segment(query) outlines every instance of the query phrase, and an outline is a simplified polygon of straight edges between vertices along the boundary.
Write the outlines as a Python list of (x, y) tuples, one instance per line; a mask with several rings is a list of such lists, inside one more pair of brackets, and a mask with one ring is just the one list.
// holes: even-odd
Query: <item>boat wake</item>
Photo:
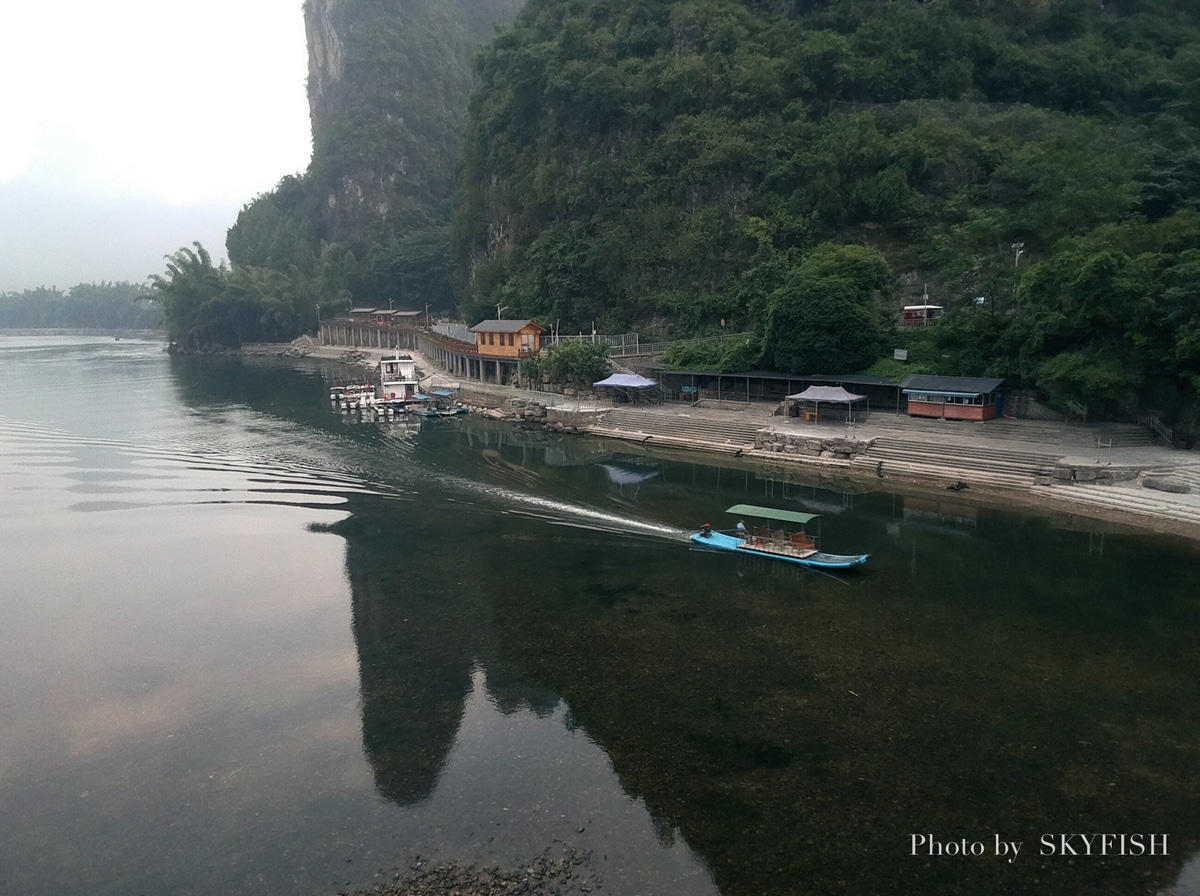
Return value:
[(454, 484), (504, 504), (507, 512), (541, 520), (557, 525), (622, 535), (686, 542), (692, 531), (639, 519), (567, 502), (516, 491), (509, 489), (461, 480)]
[(166, 438), (143, 444), (78, 435), (45, 425), (23, 423), (0, 417), (0, 456), (53, 469), (77, 481), (70, 490), (88, 497), (72, 507), (77, 511), (111, 510), (163, 505), (218, 503), (268, 503), (331, 509), (344, 505), (351, 494), (367, 494), (409, 501), (418, 500), (425, 484), (449, 491), (448, 500), (485, 502), (501, 514), (516, 514), (555, 525), (632, 537), (685, 542), (691, 531), (625, 515), (395, 462), (395, 444), (389, 439), (384, 450), (394, 462), (378, 464), (379, 458), (356, 454), (352, 444), (333, 445), (309, 438), (303, 427), (273, 427), (264, 433), (247, 426), (223, 426), (217, 431), (190, 432), (183, 438)]

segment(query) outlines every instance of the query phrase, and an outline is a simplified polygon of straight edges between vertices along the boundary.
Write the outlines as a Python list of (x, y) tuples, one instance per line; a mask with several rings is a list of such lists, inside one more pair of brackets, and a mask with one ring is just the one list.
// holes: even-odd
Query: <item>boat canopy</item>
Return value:
[(819, 515), (793, 511), (770, 508), (744, 504), (737, 504), (727, 509), (727, 513), (742, 516), (749, 516), (784, 522), (790, 522), (804, 525), (819, 517)]

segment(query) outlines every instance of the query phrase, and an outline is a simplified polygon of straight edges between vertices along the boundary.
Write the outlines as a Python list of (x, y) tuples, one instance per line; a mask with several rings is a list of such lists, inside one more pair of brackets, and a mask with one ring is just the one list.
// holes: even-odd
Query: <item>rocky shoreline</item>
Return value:
[(498, 866), (480, 867), (472, 864), (450, 863), (434, 865), (420, 858), (413, 860), (406, 869), (376, 872), (376, 878), (385, 878), (375, 883), (357, 888), (336, 890), (338, 896), (583, 896), (602, 890), (602, 878), (597, 870), (592, 852), (559, 845), (547, 849), (523, 868), (503, 869)]

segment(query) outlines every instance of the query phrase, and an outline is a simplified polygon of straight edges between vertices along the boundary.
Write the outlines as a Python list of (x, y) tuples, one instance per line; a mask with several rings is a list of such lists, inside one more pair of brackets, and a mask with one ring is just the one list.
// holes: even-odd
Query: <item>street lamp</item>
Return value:
[(497, 307), (497, 320), (501, 319), (503, 309), (506, 310), (506, 306), (501, 305), (503, 304), (498, 303), (496, 307)]
[[(1019, 266), (1019, 260), (1023, 252), (1024, 246), (1024, 242), (1015, 242), (1011, 245), (1014, 252), (1014, 270)], [(1014, 296), (1013, 300), (1014, 308), (1019, 311), (1019, 277), (1014, 274)]]

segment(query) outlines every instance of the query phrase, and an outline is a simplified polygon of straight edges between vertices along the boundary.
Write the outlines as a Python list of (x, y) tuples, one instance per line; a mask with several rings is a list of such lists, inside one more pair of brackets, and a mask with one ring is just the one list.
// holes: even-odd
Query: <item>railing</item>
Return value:
[(752, 332), (724, 333), (714, 336), (665, 342), (641, 343), (638, 334), (595, 334), (559, 335), (543, 334), (542, 339), (543, 348), (573, 342), (585, 342), (608, 345), (610, 358), (641, 356), (655, 356), (663, 354), (670, 347), (684, 345), (715, 343), (746, 338), (753, 336)]
[(465, 325), (449, 322), (439, 322), (430, 327), (431, 331), (440, 335), (462, 342), (473, 344), (476, 342), (475, 336)]
[(715, 336), (656, 343), (642, 343), (636, 352), (623, 352), (624, 355), (658, 356), (666, 352), (669, 348), (688, 345), (718, 344), (722, 342), (749, 338), (753, 336), (753, 332), (723, 334)]
[(546, 347), (574, 342), (583, 342), (608, 345), (611, 353), (617, 355), (632, 353), (636, 354), (639, 341), (638, 333), (618, 334), (600, 334), (554, 335), (546, 332), (542, 337), (542, 346)]
[(1156, 414), (1147, 413), (1138, 415), (1138, 424), (1146, 427), (1165, 440), (1168, 446), (1174, 447), (1173, 429), (1166, 426)]

